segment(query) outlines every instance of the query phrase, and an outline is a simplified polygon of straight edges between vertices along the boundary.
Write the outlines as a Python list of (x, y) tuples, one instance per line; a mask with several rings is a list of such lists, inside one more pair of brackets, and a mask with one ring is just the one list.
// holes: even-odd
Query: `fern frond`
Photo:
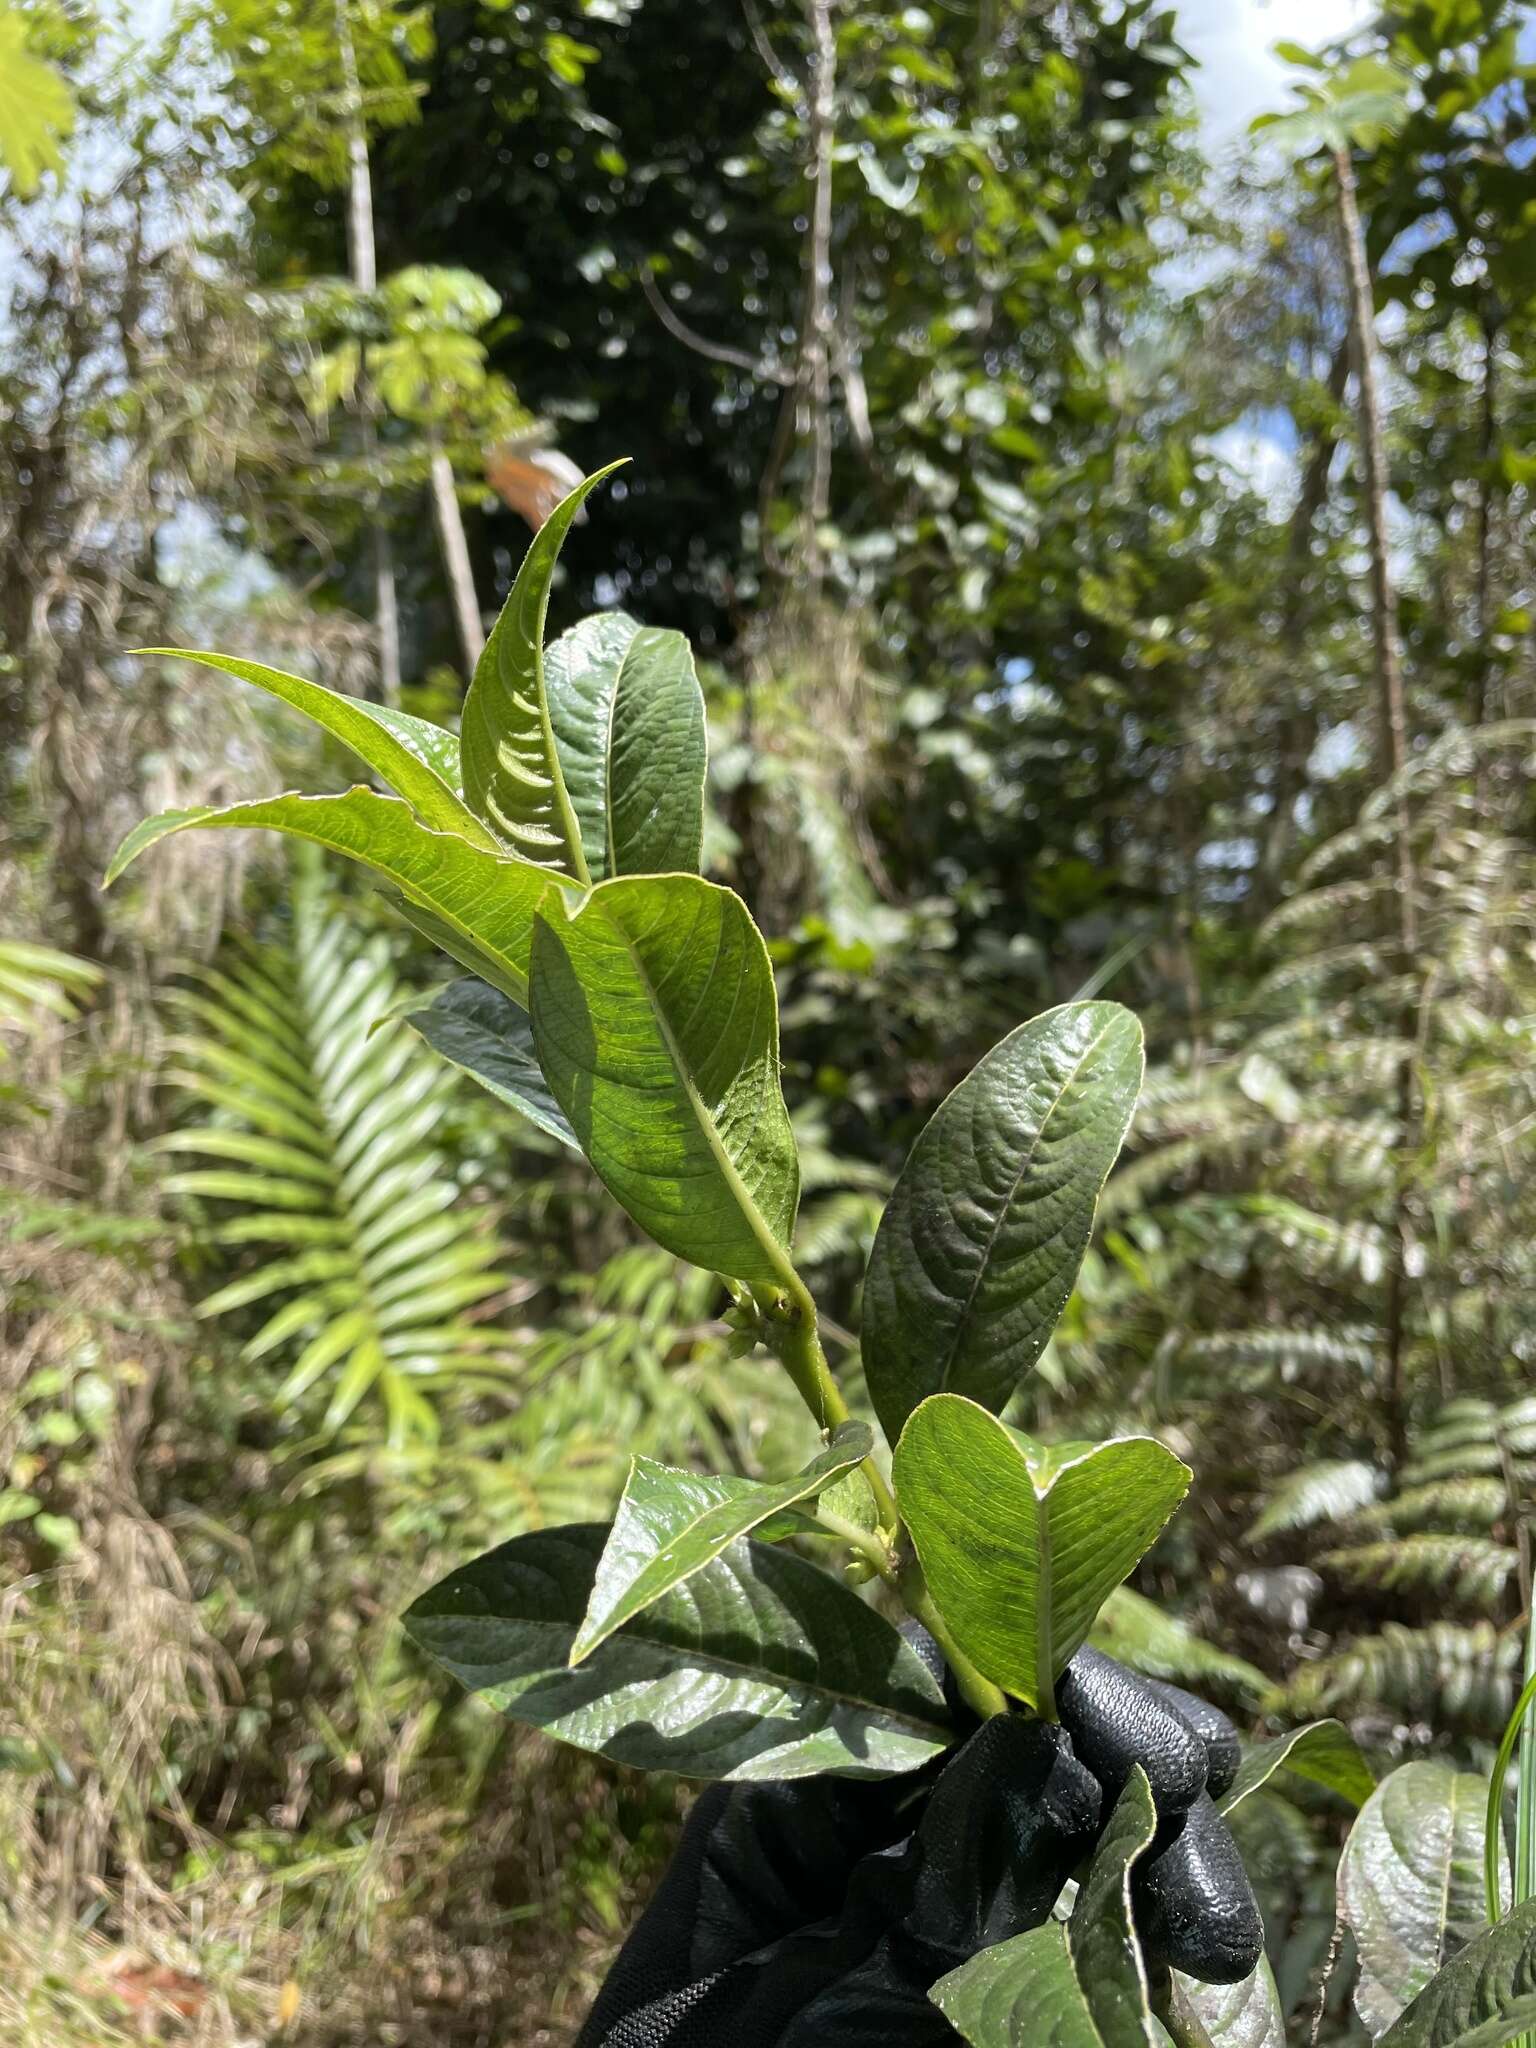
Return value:
[(1261, 1512), (1247, 1532), (1247, 1542), (1258, 1543), (1277, 1534), (1348, 1519), (1379, 1494), (1383, 1476), (1376, 1467), (1361, 1459), (1315, 1463), (1292, 1473), (1272, 1491)]
[(1498, 1608), (1518, 1569), (1518, 1551), (1488, 1538), (1425, 1532), (1401, 1538), (1393, 1538), (1326, 1551), (1316, 1561), (1319, 1568), (1352, 1587), (1429, 1594), (1486, 1612)]
[(1371, 1707), (1386, 1708), (1428, 1721), (1438, 1728), (1495, 1737), (1506, 1722), (1518, 1690), (1522, 1647), (1518, 1630), (1499, 1630), (1485, 1620), (1467, 1625), (1440, 1621), (1421, 1628), (1389, 1623), (1379, 1634), (1357, 1639), (1342, 1650), (1302, 1669), (1282, 1696), (1286, 1710), (1299, 1714), (1357, 1712)]
[(393, 1447), (436, 1432), (431, 1399), (453, 1383), (496, 1376), (496, 1335), (471, 1317), (505, 1282), (499, 1245), (484, 1209), (465, 1209), (432, 1137), (454, 1079), (389, 1013), (399, 990), (383, 943), (356, 939), (346, 921), (328, 910), (318, 880), (306, 875), (295, 887), (292, 949), (268, 946), (202, 975), (175, 999), (184, 1019), (198, 1027), (175, 1040), (178, 1086), (210, 1116), (174, 1129), (160, 1149), (211, 1163), (168, 1176), (167, 1190), (234, 1208), (199, 1231), (210, 1248), (265, 1248), (262, 1255), (205, 1297), (198, 1312), (209, 1319), (239, 1315), (259, 1305), (271, 1311), (244, 1344), (245, 1358), (286, 1357), (290, 1370), (276, 1398), (281, 1407), (299, 1404), (322, 1382), (328, 1391), (321, 1433), (334, 1436), (366, 1399), (380, 1401)]

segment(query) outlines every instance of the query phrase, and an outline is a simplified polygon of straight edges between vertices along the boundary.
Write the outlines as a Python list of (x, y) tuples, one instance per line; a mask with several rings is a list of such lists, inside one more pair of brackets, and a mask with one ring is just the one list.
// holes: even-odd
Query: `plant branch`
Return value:
[(708, 359), (739, 369), (757, 378), (783, 386), (793, 385), (794, 373), (727, 345), (713, 342), (687, 325), (660, 292), (649, 266), (643, 264), (638, 273), (643, 293), (662, 324), (672, 336), (694, 352)]

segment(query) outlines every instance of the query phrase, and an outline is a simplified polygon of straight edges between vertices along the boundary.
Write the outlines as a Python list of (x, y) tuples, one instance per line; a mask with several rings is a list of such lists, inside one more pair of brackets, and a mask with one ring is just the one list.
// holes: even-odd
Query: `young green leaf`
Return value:
[(642, 627), (621, 611), (588, 616), (545, 649), (545, 684), (556, 747), (592, 880), (628, 873), (698, 872), (701, 858), (707, 749), (704, 702), (687, 639), (678, 631)]
[(1536, 1900), (1519, 1905), (1446, 1964), (1380, 2038), (1377, 2048), (1502, 2048), (1536, 2026)]
[(838, 1581), (788, 1553), (741, 1538), (609, 1638), (575, 1671), (568, 1663), (609, 1531), (601, 1525), (579, 1525), (522, 1536), (455, 1573), (415, 1603), (405, 1620), (416, 1642), (510, 1717), (623, 1764), (705, 1778), (788, 1779), (826, 1772), (855, 1777), (881, 1777), (915, 1769), (952, 1740), (939, 1686), (895, 1629)]
[(1054, 1681), (1087, 1636), (1102, 1601), (1126, 1578), (1185, 1496), (1192, 1474), (1166, 1447), (1147, 1436), (1047, 1447), (1006, 1426), (978, 1405), (951, 1393), (931, 1397), (912, 1412), (892, 1466), (897, 1495), (933, 1599), (960, 1648), (985, 1676), (1047, 1716), (1054, 1715)]
[(1307, 1725), (1249, 1749), (1230, 1788), (1217, 1803), (1226, 1816), (1265, 1784), (1283, 1768), (1337, 1793), (1359, 1808), (1375, 1791), (1375, 1777), (1350, 1732), (1339, 1721), (1329, 1719)]
[(461, 800), (459, 772), (459, 742), (453, 734), (400, 711), (374, 705), (258, 663), (214, 653), (171, 648), (143, 648), (138, 654), (186, 659), (250, 683), (297, 710), (338, 739), (408, 803), (427, 826), (466, 838), (479, 848), (499, 853), (499, 841)]
[(871, 1398), (892, 1443), (921, 1399), (947, 1390), (998, 1411), (1039, 1357), (1071, 1292), (1090, 1236), (1097, 1199), (1124, 1138), (1142, 1081), (1141, 1027), (1128, 1011), (1110, 1002), (1082, 1002), (1050, 1010), (1011, 1033), (951, 1093), (917, 1139), (882, 1220), (869, 1261), (861, 1346)]
[(581, 1145), (546, 1084), (534, 1051), (531, 1021), (525, 1011), (497, 989), (468, 976), (452, 983), (400, 1012), (407, 1023), (441, 1056), (469, 1074), (494, 1096), (523, 1115), (538, 1128), (575, 1152)]
[(766, 948), (744, 905), (733, 893), (695, 877), (671, 875), (608, 880), (572, 908), (554, 896), (541, 908), (533, 944), (530, 1004), (538, 1062), (599, 1177), (640, 1226), (676, 1255), (759, 1288), (779, 1288), (789, 1276), (788, 1249), (798, 1197), (798, 1162), (779, 1082), (777, 997)]
[(470, 807), (526, 860), (561, 871), (585, 885), (589, 880), (578, 824), (563, 777), (546, 690), (543, 639), (551, 583), (560, 548), (588, 493), (622, 464), (614, 463), (583, 480), (559, 505), (533, 537), (503, 609), (477, 662), (460, 721), (465, 794)]
[(1178, 2048), (1286, 2048), (1283, 2011), (1269, 1961), (1262, 1959), (1252, 1974), (1237, 1985), (1209, 1985), (1175, 1972), (1171, 1979), (1170, 2031)]
[(1361, 2019), (1374, 2037), (1381, 2034), (1424, 1989), (1444, 1962), (1487, 1928), (1487, 1911), (1483, 1872), (1487, 1783), (1484, 1776), (1459, 1772), (1448, 1761), (1427, 1760), (1408, 1763), (1390, 1774), (1369, 1798), (1351, 1830), (1338, 1869), (1339, 1916), (1353, 1934), (1361, 1967), (1354, 2000)]
[(167, 812), (140, 822), (121, 843), (106, 873), (109, 886), (146, 849), (176, 832), (203, 827), (231, 829), (270, 828), (319, 845), (370, 868), (399, 891), (408, 915), (415, 911), (436, 943), (518, 1002), (526, 1003), (535, 905), (549, 899), (553, 877), (516, 857), (489, 852), (458, 837), (426, 828), (403, 801), (359, 786), (339, 795), (304, 796), (291, 793), (226, 807)]
[(855, 1422), (843, 1426), (802, 1472), (783, 1482), (761, 1483), (738, 1477), (700, 1475), (636, 1455), (595, 1578), (590, 1603), (569, 1655), (573, 1669), (628, 1621), (668, 1591), (683, 1584), (733, 1542), (815, 1495), (870, 1453), (873, 1438), (867, 1425)]
[(1054, 1921), (983, 1951), (935, 1984), (928, 1995), (972, 2048), (1151, 2048), (1157, 2037), (1149, 2008), (1147, 1980), (1132, 1922), (1131, 1873), (1155, 1836), (1157, 1822), (1148, 1780), (1137, 1766), (1118, 1801), (1082, 1883), (1068, 1924)]

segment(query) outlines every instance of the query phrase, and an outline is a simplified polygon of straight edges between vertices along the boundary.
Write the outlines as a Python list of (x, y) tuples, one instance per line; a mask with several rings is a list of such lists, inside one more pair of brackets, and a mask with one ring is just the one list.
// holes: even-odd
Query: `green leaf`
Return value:
[(404, 802), (359, 786), (336, 796), (304, 796), (291, 793), (227, 807), (167, 812), (141, 822), (125, 837), (106, 873), (109, 886), (143, 851), (174, 833), (207, 826), (228, 829), (270, 828), (313, 842), (368, 867), (400, 890), (408, 913), (415, 911), (434, 939), (457, 959), (522, 1004), (528, 1001), (528, 972), (536, 904), (550, 895), (552, 876), (513, 856), (493, 853), (423, 825)]
[(185, 659), (247, 681), (295, 709), (350, 748), (432, 828), (466, 838), (486, 851), (501, 852), (498, 841), (464, 803), (458, 791), (458, 743), (453, 735), (427, 721), (349, 697), (304, 679), (254, 662), (213, 653), (162, 647), (136, 649), (140, 655)]
[(1210, 1985), (1177, 1973), (1172, 1973), (1171, 2033), (1181, 2048), (1286, 2048), (1283, 2012), (1271, 1967), (1263, 1958), (1253, 1973), (1238, 1985)]
[(621, 611), (588, 616), (545, 650), (545, 688), (557, 751), (591, 877), (700, 870), (707, 750), (704, 702), (687, 639), (678, 631), (643, 628)]
[(475, 1078), (489, 1092), (571, 1150), (580, 1151), (578, 1139), (546, 1084), (534, 1051), (531, 1021), (524, 1010), (495, 988), (471, 977), (448, 984), (429, 1001), (416, 1003), (402, 1013), (404, 1019), (438, 1054)]
[(1223, 1814), (1228, 1814), (1265, 1785), (1280, 1769), (1287, 1769), (1344, 1797), (1355, 1807), (1370, 1799), (1376, 1787), (1374, 1775), (1350, 1732), (1339, 1721), (1328, 1718), (1247, 1749), (1235, 1780), (1218, 1803)]
[(695, 877), (669, 876), (606, 880), (572, 909), (553, 896), (540, 912), (533, 944), (531, 1010), (537, 1055), (552, 1092), (603, 1182), (641, 1227), (674, 1254), (757, 1287), (781, 1288), (789, 1273), (788, 1246), (798, 1199), (798, 1162), (779, 1082), (777, 997), (766, 948), (744, 905), (733, 893)]
[(792, 1479), (767, 1484), (730, 1476), (706, 1476), (674, 1468), (640, 1455), (635, 1457), (595, 1579), (591, 1599), (569, 1657), (573, 1669), (624, 1624), (664, 1594), (689, 1580), (733, 1541), (813, 1496), (871, 1453), (872, 1436), (868, 1426), (855, 1421), (838, 1430), (827, 1447)]
[(1536, 2026), (1536, 1900), (1518, 1906), (1447, 1964), (1381, 2038), (1377, 2048), (1500, 2048)]
[(588, 1604), (608, 1531), (599, 1524), (523, 1535), (452, 1575), (411, 1607), (405, 1622), (415, 1641), (510, 1717), (621, 1763), (706, 1778), (784, 1779), (824, 1773), (877, 1778), (916, 1768), (952, 1740), (938, 1685), (895, 1629), (836, 1580), (788, 1553), (741, 1538), (616, 1633), (574, 1672), (567, 1662)]
[(1147, 1982), (1132, 1922), (1131, 1872), (1155, 1836), (1156, 1817), (1147, 1776), (1137, 1765), (1119, 1799), (1084, 1878), (1068, 1925), (1055, 1921), (985, 1950), (934, 1984), (929, 1996), (972, 2048), (1150, 2048), (1156, 2039), (1148, 2003)]
[(589, 880), (577, 820), (567, 791), (552, 726), (546, 689), (543, 639), (551, 581), (561, 546), (588, 493), (622, 464), (615, 463), (585, 479), (559, 504), (531, 541), (506, 603), (480, 657), (463, 707), (460, 741), (467, 803), (518, 853), (536, 864), (560, 870), (585, 885)]
[(862, 1349), (871, 1397), (891, 1442), (923, 1397), (948, 1390), (999, 1410), (1039, 1357), (1071, 1292), (1090, 1235), (1097, 1199), (1123, 1140), (1140, 1088), (1143, 1066), (1142, 1034), (1134, 1016), (1116, 1004), (1085, 1001), (1049, 1010), (1003, 1039), (941, 1105), (912, 1150), (876, 1235), (866, 1283)]
[(1354, 2000), (1361, 2019), (1373, 2036), (1382, 2034), (1423, 1990), (1446, 1960), (1476, 1938), (1487, 1926), (1484, 1862), (1487, 1779), (1458, 1771), (1447, 1761), (1412, 1762), (1391, 1773), (1370, 1797), (1351, 1830), (1338, 1869), (1338, 1910), (1354, 1937), (1361, 1967)]
[(970, 1400), (942, 1393), (915, 1409), (898, 1444), (893, 1467), (897, 1496), (934, 1600), (961, 1649), (989, 1679), (1047, 1716), (1054, 1716), (1054, 1680), (1086, 1638), (1101, 1604), (1150, 1547), (1187, 1491), (1192, 1474), (1166, 1447), (1147, 1436), (1047, 1447), (1006, 1426)]
[(0, 159), (9, 173), (15, 191), (22, 199), (32, 196), (44, 171), (60, 172), (64, 166), (59, 140), (71, 133), (74, 123), (74, 102), (66, 82), (54, 66), (33, 55), (27, 47), (28, 25), (22, 13), (0, 4)]

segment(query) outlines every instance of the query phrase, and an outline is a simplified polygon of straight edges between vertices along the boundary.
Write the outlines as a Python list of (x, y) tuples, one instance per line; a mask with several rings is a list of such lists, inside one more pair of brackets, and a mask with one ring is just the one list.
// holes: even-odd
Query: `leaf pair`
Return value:
[(838, 1581), (784, 1550), (737, 1536), (571, 1666), (610, 1536), (602, 1526), (579, 1525), (520, 1537), (455, 1573), (416, 1603), (405, 1619), (416, 1642), (509, 1715), (569, 1743), (630, 1765), (707, 1778), (786, 1779), (824, 1772), (874, 1778), (913, 1769), (941, 1750), (952, 1737), (938, 1684), (896, 1630)]
[(898, 1504), (912, 1536), (930, 1591), (958, 1646), (985, 1676), (1047, 1717), (1054, 1717), (1054, 1682), (1088, 1635), (1102, 1602), (1126, 1578), (1185, 1496), (1192, 1474), (1182, 1462), (1153, 1438), (1141, 1437), (1047, 1447), (1008, 1427), (973, 1401), (945, 1392), (924, 1400), (907, 1421), (892, 1465)]
[[(557, 550), (602, 471), (567, 497), (533, 541), (465, 699), (462, 740), (400, 712), (364, 704), (256, 664), (216, 655), (194, 657), (267, 690), (343, 741), (399, 794), (356, 788), (336, 796), (282, 796), (225, 808), (169, 813), (139, 825), (117, 852), (108, 879), (161, 837), (198, 826), (273, 827), (365, 864), (395, 891), (405, 916), (480, 979), (447, 991), (417, 1021), (423, 1035), (561, 1142), (580, 1146), (617, 1199), (666, 1249), (760, 1289), (783, 1287), (798, 1196), (798, 1165), (779, 1082), (776, 992), (763, 939), (737, 897), (695, 875), (702, 839), (705, 739), (702, 694), (682, 635), (643, 630), (619, 612), (589, 618), (545, 652), (542, 638)], [(506, 1004), (531, 1010), (526, 1025)]]

